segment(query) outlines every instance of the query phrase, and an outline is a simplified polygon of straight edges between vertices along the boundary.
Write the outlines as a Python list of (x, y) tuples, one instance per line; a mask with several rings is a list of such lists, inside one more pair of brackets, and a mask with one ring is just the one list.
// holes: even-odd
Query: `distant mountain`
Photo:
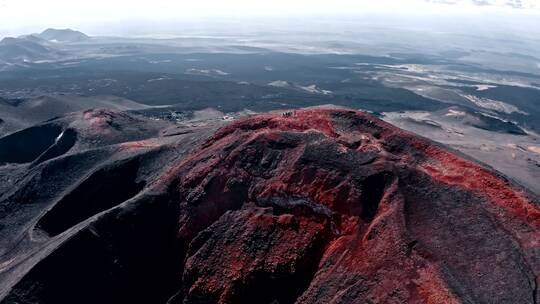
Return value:
[(91, 38), (85, 34), (81, 32), (70, 29), (55, 29), (49, 28), (39, 34), (34, 35), (36, 36), (49, 41), (66, 42), (78, 42), (86, 40)]
[(35, 35), (36, 34), (33, 34), (29, 35), (25, 35), (17, 37), (17, 39), (27, 41), (29, 41), (43, 45), (48, 45), (52, 44), (48, 41)]
[(43, 40), (38, 37), (30, 36), (16, 38), (6, 37), (0, 41), (0, 59), (7, 61), (18, 60), (28, 60), (49, 59), (55, 55), (56, 51), (45, 45), (40, 43)]

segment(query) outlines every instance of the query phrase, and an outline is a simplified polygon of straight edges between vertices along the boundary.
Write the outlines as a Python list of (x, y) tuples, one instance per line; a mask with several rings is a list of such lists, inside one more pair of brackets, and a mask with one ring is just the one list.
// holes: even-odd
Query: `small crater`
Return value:
[(52, 236), (58, 235), (64, 231), (94, 215), (111, 208), (125, 201), (134, 196), (143, 189), (145, 185), (144, 181), (136, 181), (139, 165), (139, 159), (133, 159), (128, 161), (101, 169), (93, 174), (83, 182), (74, 190), (62, 199), (48, 212), (39, 220), (37, 227)]
[(49, 124), (47, 125), (37, 126), (26, 129), (7, 136), (0, 139), (0, 163), (28, 163), (33, 161), (53, 145), (58, 137), (62, 132), (62, 128), (57, 125)]
[(68, 152), (75, 144), (77, 140), (77, 132), (72, 129), (67, 129), (60, 134), (57, 138), (55, 143), (51, 146), (33, 162), (36, 164), (38, 164), (48, 160), (62, 155)]

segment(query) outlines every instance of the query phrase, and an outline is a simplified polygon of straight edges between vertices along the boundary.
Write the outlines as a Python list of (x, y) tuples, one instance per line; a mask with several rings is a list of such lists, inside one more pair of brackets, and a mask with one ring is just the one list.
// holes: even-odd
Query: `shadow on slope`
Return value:
[(139, 159), (133, 159), (115, 165), (103, 168), (94, 173), (71, 192), (65, 196), (49, 211), (39, 220), (37, 227), (38, 227), (52, 236), (57, 235), (92, 216), (117, 205), (136, 195), (146, 185), (145, 181), (136, 181), (138, 171), (140, 163)]
[(32, 162), (53, 145), (62, 133), (62, 127), (57, 125), (49, 124), (45, 125), (32, 127), (12, 134), (0, 139), (0, 163), (25, 163)]

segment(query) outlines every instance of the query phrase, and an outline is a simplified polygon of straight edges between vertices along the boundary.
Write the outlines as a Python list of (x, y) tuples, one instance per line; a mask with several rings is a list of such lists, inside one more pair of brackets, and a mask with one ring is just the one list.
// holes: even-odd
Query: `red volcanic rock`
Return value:
[(177, 303), (270, 303), (275, 300), (281, 303), (458, 303), (469, 301), (483, 303), (533, 303), (536, 298), (536, 279), (539, 269), (539, 208), (524, 193), (484, 168), (413, 135), (404, 132), (366, 114), (342, 110), (300, 110), (291, 115), (267, 114), (241, 120), (223, 128), (199, 150), (191, 155), (173, 170), (181, 197), (178, 236), (182, 243), (190, 244), (185, 261), (182, 292), (177, 296)]
[[(89, 303), (94, 302), (171, 303), (538, 303), (537, 277), (540, 273), (540, 211), (537, 200), (525, 190), (486, 168), (428, 141), (394, 127), (368, 114), (348, 110), (308, 109), (283, 114), (277, 112), (249, 117), (224, 126), (198, 146), (170, 163), (148, 162), (144, 156), (124, 169), (134, 181), (146, 176), (146, 186), (137, 196), (59, 235), (48, 234), (55, 246), (48, 245), (42, 259), (26, 269), (26, 273), (11, 289), (3, 303)], [(155, 147), (157, 140), (121, 144), (121, 148)], [(114, 168), (99, 173), (112, 181), (122, 179)], [(170, 166), (158, 175), (143, 175), (149, 168)], [(90, 196), (75, 200), (74, 195), (62, 202), (66, 207), (81, 200), (92, 201)], [(70, 212), (55, 211), (49, 218), (59, 219)], [(95, 182), (86, 182), (84, 189), (93, 189)], [(82, 293), (89, 295), (84, 299), (77, 298)], [(63, 224), (55, 234), (67, 228)]]

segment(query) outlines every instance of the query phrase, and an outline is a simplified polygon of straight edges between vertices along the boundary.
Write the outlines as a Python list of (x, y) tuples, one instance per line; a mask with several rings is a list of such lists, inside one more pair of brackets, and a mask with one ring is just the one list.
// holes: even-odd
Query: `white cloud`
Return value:
[(426, 2), (436, 3), (451, 4), (471, 4), (479, 6), (491, 6), (506, 7), (524, 9), (536, 9), (540, 8), (539, 3), (538, 5), (538, 0), (426, 0)]
[[(96, 0), (89, 1), (69, 0), (0, 0), (0, 32), (10, 32), (49, 27), (77, 27), (82, 24), (97, 24), (105, 22), (115, 22), (120, 23), (130, 20), (162, 21), (167, 20), (203, 19), (218, 16), (234, 16), (239, 17), (265, 15), (277, 16), (298, 15), (312, 15), (365, 14), (376, 13), (399, 14), (468, 14), (476, 10), (497, 8), (510, 10), (508, 3), (520, 3), (521, 7), (531, 10), (537, 7), (538, 0), (386, 0), (232, 0)], [(445, 5), (441, 2), (449, 2), (455, 5)], [(478, 4), (490, 4), (485, 7)]]

